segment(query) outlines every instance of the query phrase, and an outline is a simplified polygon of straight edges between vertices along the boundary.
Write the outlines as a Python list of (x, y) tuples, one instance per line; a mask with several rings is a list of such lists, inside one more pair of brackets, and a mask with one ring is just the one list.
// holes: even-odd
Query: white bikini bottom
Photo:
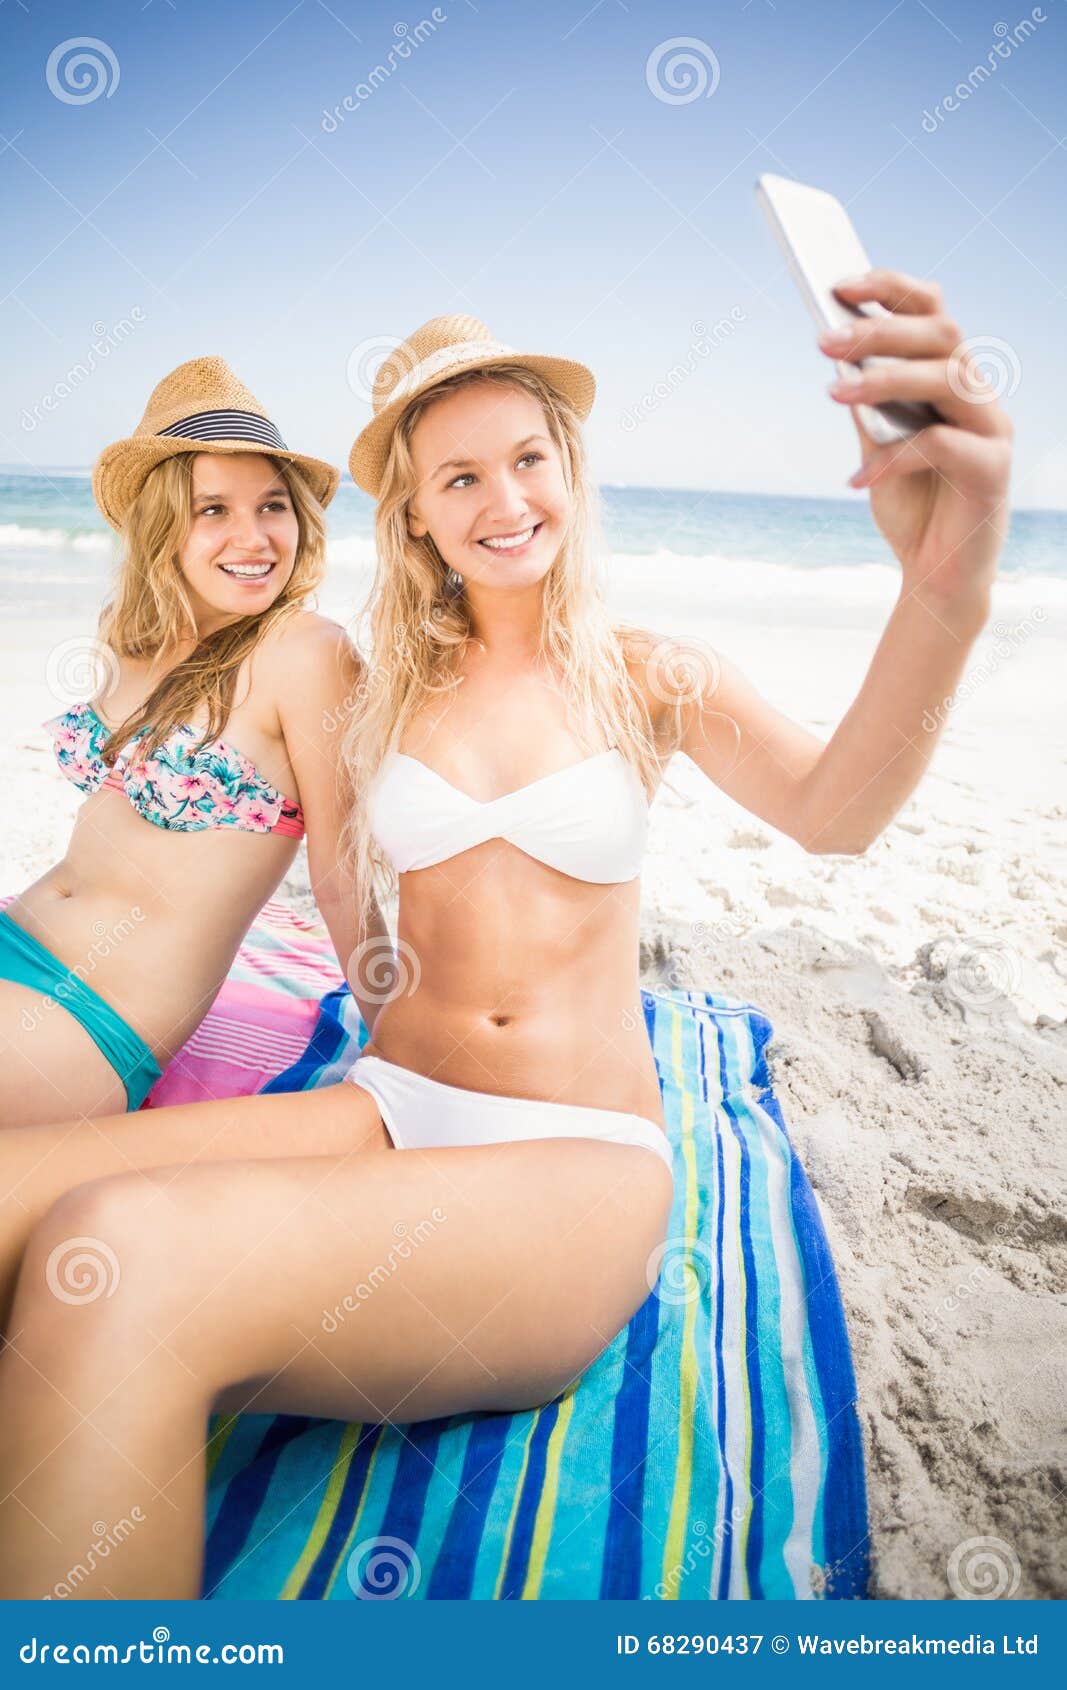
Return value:
[(377, 1100), (384, 1125), (397, 1149), (476, 1145), (550, 1137), (585, 1137), (645, 1147), (660, 1157), (673, 1176), (672, 1152), (664, 1129), (650, 1119), (619, 1111), (468, 1090), (432, 1079), (373, 1055), (360, 1056), (345, 1077), (366, 1090)]

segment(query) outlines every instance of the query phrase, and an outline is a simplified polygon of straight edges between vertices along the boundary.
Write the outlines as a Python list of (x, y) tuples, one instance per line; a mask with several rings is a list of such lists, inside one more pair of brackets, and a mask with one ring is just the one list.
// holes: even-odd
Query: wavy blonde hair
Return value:
[[(218, 738), (232, 708), (238, 674), (243, 661), (272, 627), (304, 606), (325, 575), (325, 513), (296, 465), (262, 452), (287, 485), (297, 518), (298, 534), (294, 568), (282, 592), (266, 611), (238, 619), (210, 633), (162, 678), (139, 709), (124, 718), (100, 748), (107, 764), (143, 727), (151, 727), (141, 749), (149, 756), (176, 726), (193, 721), (206, 705), (207, 719), (201, 746)], [(122, 527), (123, 549), (114, 592), (101, 611), (98, 635), (119, 657), (164, 658), (197, 631), (178, 558), (191, 524), (192, 466), (196, 451), (179, 453), (152, 468)]]
[(626, 659), (642, 631), (610, 621), (596, 576), (599, 518), (579, 419), (568, 401), (528, 367), (508, 364), (459, 373), (417, 397), (401, 415), (392, 436), (376, 509), (377, 567), (358, 642), (367, 656), (367, 667), (355, 695), (344, 738), (344, 755), (354, 795), (343, 835), (345, 856), (362, 893), (358, 938), (363, 941), (371, 893), (392, 894), (397, 875), (370, 833), (365, 795), (387, 755), (398, 747), (408, 725), (429, 700), (460, 685), (456, 664), (474, 630), (464, 586), (456, 586), (430, 535), (417, 539), (409, 533), (408, 515), (418, 484), (410, 448), (414, 429), (431, 404), (475, 382), (520, 388), (541, 402), (549, 434), (560, 451), (571, 504), (569, 522), (559, 551), (544, 579), (539, 654), (558, 673), (574, 730), (586, 745), (599, 740), (618, 747), (635, 768), (649, 797), (655, 790), (663, 764), (655, 746), (647, 706), (627, 670)]

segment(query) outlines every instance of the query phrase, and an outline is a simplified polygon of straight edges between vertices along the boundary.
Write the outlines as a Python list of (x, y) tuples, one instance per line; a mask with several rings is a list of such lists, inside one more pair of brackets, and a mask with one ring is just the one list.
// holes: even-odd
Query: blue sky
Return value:
[[(805, 5), (796, 0), (730, 0), (721, 6), (613, 0), (348, 4), (343, 0), (149, 0), (145, 6), (8, 0), (0, 11), (4, 147), (0, 160), (5, 232), (0, 295), (8, 381), (0, 428), (0, 460), (25, 466), (87, 465), (106, 442), (132, 431), (152, 385), (180, 360), (222, 353), (270, 409), (288, 442), (341, 463), (370, 410), (362, 387), (379, 348), (437, 313), (468, 311), (513, 345), (583, 358), (598, 374), (599, 398), (587, 431), (601, 480), (651, 485), (838, 495), (860, 456), (849, 417), (824, 394), (831, 373), (752, 197), (754, 178), (766, 169), (823, 185), (845, 199), (873, 261), (937, 278), (967, 335), (989, 341), (1016, 389), (1007, 401), (1017, 426), (1016, 504), (1067, 506), (1064, 334), (1067, 148), (1059, 144), (1067, 45), (1063, 0), (1032, 7), (957, 0)], [(669, 65), (677, 39), (689, 39), (706, 92), (679, 101), (649, 67), (650, 54)], [(87, 35), (102, 43), (98, 85), (66, 82), (60, 45)], [(647, 397), (679, 365), (692, 371), (654, 406)], [(979, 64), (987, 71), (948, 112), (943, 103)]]

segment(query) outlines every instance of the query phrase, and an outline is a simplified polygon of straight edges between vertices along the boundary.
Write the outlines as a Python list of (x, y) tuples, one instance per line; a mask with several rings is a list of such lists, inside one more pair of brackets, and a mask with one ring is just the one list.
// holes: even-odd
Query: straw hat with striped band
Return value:
[(495, 339), (484, 323), (471, 316), (455, 315), (432, 318), (386, 356), (377, 372), (372, 395), (374, 418), (355, 439), (348, 462), (353, 480), (368, 493), (378, 496), (393, 430), (407, 406), (415, 397), (460, 371), (518, 363), (538, 373), (569, 401), (582, 421), (590, 414), (595, 394), (595, 377), (585, 365), (565, 358), (519, 352)]
[(132, 436), (106, 447), (95, 462), (92, 480), (94, 498), (107, 521), (118, 530), (152, 468), (165, 459), (189, 450), (213, 453), (262, 452), (293, 463), (303, 473), (320, 504), (327, 505), (339, 485), (339, 471), (324, 461), (289, 450), (268, 414), (221, 357), (206, 356), (183, 363), (163, 378), (152, 392), (141, 421)]

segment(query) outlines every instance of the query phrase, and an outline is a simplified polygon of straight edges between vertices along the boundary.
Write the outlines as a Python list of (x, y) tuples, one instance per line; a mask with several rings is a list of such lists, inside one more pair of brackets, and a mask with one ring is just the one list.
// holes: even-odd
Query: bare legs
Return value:
[(0, 1332), (5, 1332), (20, 1261), (31, 1230), (56, 1199), (79, 1184), (120, 1173), (136, 1173), (168, 1166), (174, 1171), (191, 1164), (235, 1159), (348, 1154), (353, 1151), (391, 1147), (374, 1102), (359, 1088), (345, 1084), (300, 1095), (297, 1108), (291, 1095), (275, 1094), (158, 1109), (45, 1126), (13, 1127), (0, 1134)]
[[(98, 1178), (65, 1193), (32, 1227), (22, 1260), (0, 1380), (0, 1597), (43, 1597), (84, 1561), (98, 1522), (110, 1531), (125, 1521), (118, 1545), (73, 1592), (85, 1596), (196, 1598), (201, 1574), (206, 1419), (214, 1407), (406, 1422), (477, 1408), (518, 1409), (549, 1400), (602, 1351), (648, 1294), (647, 1259), (665, 1234), (671, 1196), (668, 1173), (649, 1151), (597, 1141), (548, 1139), (488, 1147), (220, 1161)], [(307, 1103), (327, 1093), (237, 1101), (227, 1106), (239, 1119), (246, 1105), (281, 1104), (279, 1126), (295, 1137)]]

